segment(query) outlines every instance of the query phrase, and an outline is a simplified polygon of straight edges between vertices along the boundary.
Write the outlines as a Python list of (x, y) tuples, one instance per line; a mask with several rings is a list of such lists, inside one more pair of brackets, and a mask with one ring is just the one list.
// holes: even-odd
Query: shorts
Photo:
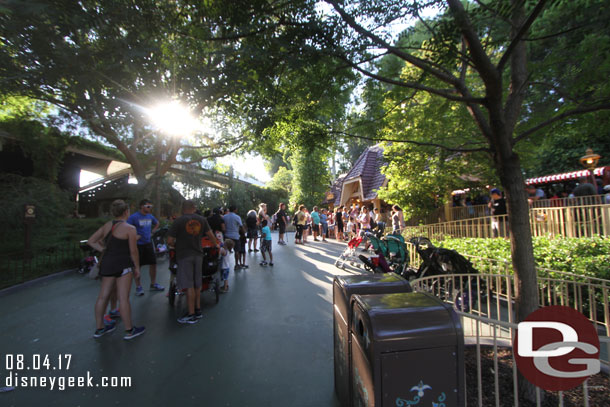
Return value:
[(202, 276), (203, 256), (191, 256), (177, 260), (178, 269), (176, 275), (176, 284), (179, 289), (194, 288), (202, 287)]
[(271, 253), (272, 251), (272, 241), (270, 240), (263, 240), (260, 246), (260, 249), (262, 253), (267, 252)]
[(247, 232), (247, 238), (258, 238), (258, 229), (254, 228), (252, 229), (248, 229)]
[(280, 234), (284, 234), (286, 231), (286, 224), (282, 222), (278, 222), (279, 235)]
[(155, 251), (152, 242), (145, 244), (137, 244), (139, 256), (140, 266), (149, 265), (156, 265), (157, 261)]
[(319, 224), (312, 224), (312, 231), (315, 233), (319, 233)]
[(123, 276), (129, 274), (127, 273), (133, 272), (133, 268), (129, 267), (112, 274), (100, 274), (100, 277), (108, 277), (119, 278)]
[(244, 242), (237, 242), (236, 245), (236, 252), (239, 253), (245, 253), (246, 251), (246, 243)]
[(221, 281), (225, 281), (227, 280), (229, 275), (230, 269), (226, 268), (227, 269), (221, 269)]

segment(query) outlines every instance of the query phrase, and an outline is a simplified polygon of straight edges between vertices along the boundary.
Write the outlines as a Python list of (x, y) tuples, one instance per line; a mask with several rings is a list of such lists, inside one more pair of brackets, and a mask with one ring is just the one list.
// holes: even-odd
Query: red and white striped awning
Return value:
[[(578, 179), (581, 177), (586, 177), (590, 176), (589, 170), (580, 170), (571, 172), (558, 174), (549, 175), (541, 177), (527, 179), (526, 182), (527, 185), (533, 184), (534, 185), (550, 183), (556, 183), (565, 181), (569, 180)], [(603, 176), (605, 170), (610, 167), (600, 167), (595, 169), (594, 170), (594, 174), (599, 177)]]

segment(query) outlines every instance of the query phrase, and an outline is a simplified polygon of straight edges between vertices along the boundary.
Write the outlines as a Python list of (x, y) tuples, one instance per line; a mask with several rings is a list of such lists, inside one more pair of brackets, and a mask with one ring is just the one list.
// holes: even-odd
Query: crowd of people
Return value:
[[(182, 215), (173, 221), (167, 233), (167, 244), (175, 249), (177, 264), (176, 282), (178, 289), (185, 291), (187, 299), (187, 313), (177, 321), (184, 324), (193, 324), (202, 318), (201, 305), (202, 268), (203, 254), (201, 241), (204, 236), (220, 249), (220, 266), (221, 292), (229, 292), (229, 272), (248, 268), (246, 253), (261, 253), (260, 265), (273, 267), (272, 230), (278, 230), (278, 245), (287, 245), (286, 232), (290, 222), (296, 227), (295, 244), (306, 244), (310, 235), (314, 241), (326, 242), (331, 236), (340, 241), (347, 241), (361, 232), (384, 231), (389, 220), (395, 232), (404, 228), (404, 217), (400, 208), (394, 204), (388, 220), (378, 209), (355, 203), (350, 206), (341, 206), (333, 210), (314, 206), (311, 212), (303, 205), (290, 217), (285, 204), (280, 202), (278, 209), (271, 215), (265, 203), (261, 203), (257, 210), (251, 209), (243, 220), (235, 206), (200, 212), (193, 201), (187, 200), (182, 203)], [(94, 337), (98, 338), (115, 330), (118, 318), (122, 319), (125, 329), (124, 340), (130, 340), (145, 333), (145, 327), (133, 325), (131, 317), (130, 295), (132, 280), (136, 283), (135, 296), (144, 296), (141, 271), (142, 267), (148, 265), (150, 281), (149, 291), (164, 291), (165, 287), (157, 283), (156, 254), (152, 239), (160, 224), (153, 214), (153, 203), (145, 198), (139, 205), (139, 210), (131, 215), (128, 203), (121, 200), (114, 201), (111, 206), (111, 212), (114, 219), (101, 227), (87, 240), (90, 246), (102, 253), (99, 264), (99, 274), (102, 284), (94, 309), (96, 325)]]

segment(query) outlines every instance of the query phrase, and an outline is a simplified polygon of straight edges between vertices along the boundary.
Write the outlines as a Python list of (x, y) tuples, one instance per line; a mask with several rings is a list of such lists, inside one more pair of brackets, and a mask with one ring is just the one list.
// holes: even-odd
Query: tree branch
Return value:
[(424, 91), (440, 96), (449, 100), (466, 103), (483, 104), (486, 99), (480, 98), (458, 96), (450, 90), (437, 89), (413, 82), (405, 82), (396, 80), (378, 75), (366, 70), (344, 56), (336, 56), (343, 60), (352, 67), (366, 76), (388, 84)]
[(339, 6), (338, 1), (328, 0), (324, 0), (328, 3), (332, 5), (346, 23), (357, 32), (373, 41), (375, 43), (385, 49), (390, 53), (431, 74), (446, 83), (453, 85), (457, 87), (460, 86), (458, 77), (457, 78), (447, 71), (438, 69), (431, 65), (429, 62), (404, 52), (400, 49), (389, 44), (381, 38), (358, 24), (355, 19)]
[(436, 143), (413, 141), (415, 140), (395, 139), (379, 138), (363, 136), (348, 133), (339, 131), (329, 131), (329, 133), (334, 134), (340, 135), (345, 137), (362, 139), (366, 140), (375, 141), (382, 142), (380, 141), (399, 143), (404, 143), (411, 144), (424, 147), (434, 147), (443, 149), (447, 151), (454, 152), (466, 153), (471, 152), (491, 152), (491, 149), (487, 147), (475, 148), (463, 148), (457, 147), (455, 148)]
[(567, 117), (582, 114), (603, 110), (610, 110), (610, 103), (605, 103), (595, 106), (581, 107), (569, 110), (556, 116), (537, 125), (523, 132), (512, 140), (513, 145), (534, 133), (554, 123)]
[(523, 40), (523, 37), (537, 18), (544, 8), (546, 4), (547, 0), (539, 0), (531, 14), (521, 26), (516, 34), (513, 38), (507, 49), (501, 58), (497, 66), (497, 71), (502, 72), (511, 55), (517, 44)]

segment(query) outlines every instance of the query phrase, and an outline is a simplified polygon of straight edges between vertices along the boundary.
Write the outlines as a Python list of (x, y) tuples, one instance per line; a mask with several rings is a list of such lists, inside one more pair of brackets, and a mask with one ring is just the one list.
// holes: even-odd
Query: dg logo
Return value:
[(581, 313), (569, 307), (563, 306), (548, 306), (540, 309), (532, 313), (522, 322), (518, 324), (518, 328), (513, 343), (517, 367), (524, 377), (536, 386), (549, 391), (565, 391), (580, 385), (589, 377), (600, 371), (600, 342), (594, 325)]

